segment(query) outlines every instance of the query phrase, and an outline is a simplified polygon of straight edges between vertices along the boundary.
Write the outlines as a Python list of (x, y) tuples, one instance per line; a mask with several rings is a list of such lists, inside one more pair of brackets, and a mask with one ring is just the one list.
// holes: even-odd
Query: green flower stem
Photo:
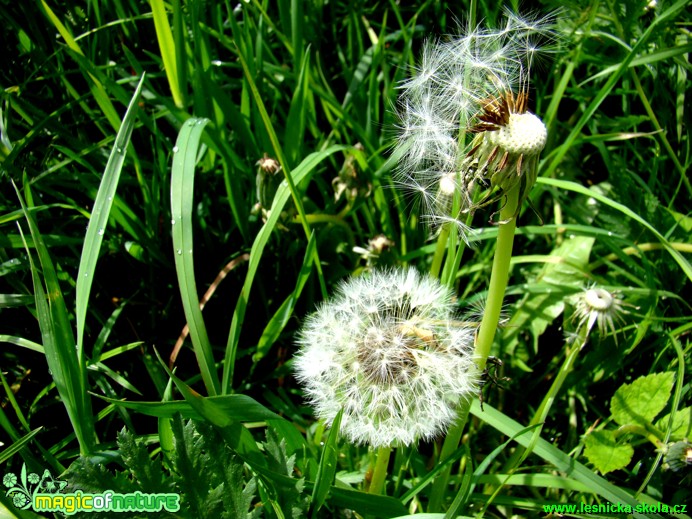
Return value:
[[(516, 218), (519, 199), (519, 185), (508, 191), (506, 201), (500, 212), (500, 223), (498, 233), (489, 286), (488, 298), (476, 341), (474, 352), (479, 373), (485, 369), (487, 357), (489, 355), (499, 321), (509, 276), (509, 271), (516, 225)], [(458, 448), (468, 417), (471, 401), (467, 400), (462, 403), (460, 407), (459, 417), (449, 430), (443, 444), (439, 459), (441, 463)], [(451, 467), (441, 472), (432, 484), (428, 512), (440, 510), (442, 502), (448, 483)]]
[(451, 227), (451, 223), (445, 223), (441, 228), (431, 266), (430, 271), (431, 276), (439, 279), (442, 263), (447, 245)]
[(519, 185), (518, 184), (507, 193), (507, 200), (500, 212), (500, 221), (504, 222), (499, 225), (496, 247), (494, 256), (487, 300), (476, 342), (475, 351), (478, 366), (481, 371), (485, 368), (487, 358), (490, 353), (494, 338), (498, 325), (503, 304), (505, 292), (509, 277), (509, 271), (516, 225), (516, 216), (518, 212)]
[(377, 449), (376, 457), (376, 461), (369, 489), (369, 494), (381, 494), (384, 488), (390, 456), (392, 449), (391, 447), (381, 447)]

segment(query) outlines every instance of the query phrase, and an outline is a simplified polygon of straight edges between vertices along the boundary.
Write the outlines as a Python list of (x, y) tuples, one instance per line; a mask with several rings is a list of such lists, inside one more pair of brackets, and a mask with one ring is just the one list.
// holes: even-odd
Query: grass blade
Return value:
[(84, 362), (84, 346), (83, 341), (87, 308), (97, 262), (114, 197), (116, 192), (128, 145), (134, 128), (138, 106), (138, 102), (144, 79), (143, 75), (136, 88), (120, 127), (103, 174), (99, 189), (97, 193), (85, 238), (81, 256), (76, 284), (76, 304), (77, 348), (80, 362)]
[(202, 133), (209, 120), (191, 118), (181, 127), (174, 151), (171, 179), (171, 196), (172, 232), (175, 264), (184, 311), (190, 331), (190, 336), (205, 387), (210, 395), (217, 395), (221, 387), (215, 370), (213, 354), (200, 308), (194, 273), (192, 216), (195, 169)]
[[(228, 339), (224, 361), (222, 387), (222, 392), (226, 393), (231, 389), (236, 355), (242, 325), (247, 307), (247, 303), (256, 272), (264, 249), (286, 203), (291, 194), (287, 181), (283, 181), (278, 188), (273, 201), (269, 217), (257, 235), (251, 249), (247, 275), (237, 303), (235, 308)], [(333, 153), (347, 149), (345, 145), (334, 145), (325, 150), (308, 155), (292, 173), (293, 184), (298, 184), (310, 174), (316, 166)]]

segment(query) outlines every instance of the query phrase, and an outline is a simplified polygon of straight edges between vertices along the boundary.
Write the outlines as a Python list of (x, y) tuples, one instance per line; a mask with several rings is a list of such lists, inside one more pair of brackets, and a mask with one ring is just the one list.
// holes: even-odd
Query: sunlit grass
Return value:
[[(545, 59), (533, 63), (528, 109), (544, 120), (549, 135), (538, 166), (538, 179), (518, 219), (502, 313), (490, 353), (503, 361), (496, 382), (484, 386), (484, 412), (474, 396), (468, 421), (456, 441), (438, 440), (382, 452), (351, 444), (317, 421), (292, 373), (297, 332), (306, 316), (332, 294), (340, 281), (378, 267), (410, 266), (436, 275), (453, 288), (459, 315), (479, 322), (486, 302), (502, 200), (487, 213), (467, 218), (469, 247), (455, 233), (432, 236), (417, 201), (396, 187), (397, 84), (412, 74), (425, 38), (459, 33), (458, 19), (493, 24), (502, 18), (501, 7), (491, 2), (448, 4), (441, 2), (352, 4), (253, 0), (240, 3), (13, 3), (0, 9), (7, 50), (0, 76), (0, 328), (3, 398), (0, 420), (3, 472), (51, 470), (85, 491), (185, 491), (180, 474), (191, 471), (200, 483), (183, 496), (182, 517), (225, 511), (269, 517), (344, 517), (350, 509), (360, 516), (394, 517), (421, 513), (534, 517), (545, 503), (686, 503), (689, 468), (673, 471), (662, 446), (690, 436), (688, 376), (692, 308), (686, 295), (692, 275), (689, 103), (689, 14), (686, 3), (608, 2), (561, 4)], [(630, 461), (608, 470), (595, 456), (594, 438), (610, 437), (625, 418), (610, 405), (625, 385), (654, 373), (669, 382), (647, 424), (636, 423), (616, 435), (619, 449), (632, 446)], [(618, 298), (618, 312), (606, 326), (587, 326), (589, 315), (577, 298), (593, 286)], [(129, 479), (90, 472), (102, 455), (125, 462), (107, 465), (111, 472), (126, 470)], [(215, 501), (211, 490), (222, 484), (247, 492)], [(258, 160), (276, 159), (275, 174), (260, 174)], [(164, 482), (138, 477), (153, 466)], [(187, 324), (189, 336), (177, 352), (175, 344)], [(13, 510), (11, 499), (1, 493), (0, 502)]]

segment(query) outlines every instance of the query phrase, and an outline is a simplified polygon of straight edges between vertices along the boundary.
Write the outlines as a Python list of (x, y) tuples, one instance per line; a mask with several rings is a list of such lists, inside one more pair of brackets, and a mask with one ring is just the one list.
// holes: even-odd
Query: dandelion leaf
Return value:
[(604, 431), (595, 431), (587, 435), (584, 439), (585, 446), (584, 455), (602, 474), (625, 468), (630, 462), (634, 452), (633, 447), (628, 443), (617, 443), (615, 436), (614, 431), (602, 430)]
[(287, 517), (299, 518), (305, 517), (308, 505), (308, 497), (303, 494), (305, 483), (303, 478), (297, 479), (292, 476), (294, 471), (296, 454), (288, 455), (286, 449), (286, 443), (284, 439), (280, 439), (276, 432), (269, 427), (266, 431), (266, 440), (263, 445), (268, 456), (269, 470), (283, 477), (276, 478), (273, 482), (277, 491), (274, 496), (269, 496), (273, 501), (272, 506), (278, 506)]
[(612, 399), (610, 408), (613, 419), (620, 425), (635, 424), (646, 426), (651, 425), (654, 419), (664, 408), (670, 397), (674, 381), (674, 372), (664, 372), (641, 377), (635, 380), (630, 384), (624, 384), (618, 389)]

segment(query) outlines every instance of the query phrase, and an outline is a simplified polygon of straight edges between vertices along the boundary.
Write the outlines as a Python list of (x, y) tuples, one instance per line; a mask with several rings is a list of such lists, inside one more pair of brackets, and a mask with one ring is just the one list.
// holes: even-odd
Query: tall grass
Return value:
[[(374, 451), (347, 443), (314, 417), (291, 373), (295, 334), (306, 315), (331, 295), (337, 282), (375, 267), (406, 265), (439, 273), (457, 294), (460, 311), (482, 308), (487, 292), (498, 227), (477, 214), (471, 245), (442, 264), (416, 205), (394, 183), (397, 84), (411, 74), (424, 38), (459, 33), (459, 20), (475, 19), (492, 26), (502, 15), (494, 2), (265, 2), (43, 2), (9, 4), (0, 8), (5, 45), (0, 112), (0, 357), (4, 398), (0, 414), (3, 473), (48, 470), (86, 491), (104, 491), (128, 479), (135, 488), (163, 491), (137, 472), (148, 463), (161, 469), (163, 484), (183, 493), (183, 516), (195, 516), (194, 510), (230, 510), (232, 496), (237, 516), (346, 517), (352, 511), (362, 517), (535, 516), (545, 503), (687, 503), (690, 469), (670, 470), (664, 446), (689, 437), (690, 306), (692, 202), (690, 178), (688, 2), (561, 2), (550, 57), (535, 66), (529, 109), (543, 118), (549, 135), (530, 200), (518, 219), (504, 309), (507, 316), (490, 349), (503, 363), (497, 384), (486, 383), (483, 410), (475, 399), (458, 447), (442, 449), (442, 440), (394, 450), (385, 471), (381, 495), (367, 491), (377, 463)], [(611, 405), (625, 384), (663, 373), (675, 373), (660, 410), (640, 427), (624, 429)], [(584, 330), (576, 311), (580, 296), (592, 285), (603, 288), (623, 302), (613, 328)], [(611, 452), (632, 451), (626, 464), (609, 469), (595, 453), (603, 436), (613, 439)], [(108, 460), (128, 478), (99, 479), (88, 466)], [(258, 162), (265, 157), (277, 161), (272, 174), (260, 174)], [(213, 499), (221, 483), (246, 492)], [(201, 487), (186, 491), (184, 472), (194, 471)], [(377, 251), (370, 241), (383, 234), (390, 245)], [(3, 492), (0, 501), (17, 516), (23, 516)], [(213, 444), (223, 446), (224, 455), (210, 456)], [(580, 332), (581, 348), (569, 342)]]

